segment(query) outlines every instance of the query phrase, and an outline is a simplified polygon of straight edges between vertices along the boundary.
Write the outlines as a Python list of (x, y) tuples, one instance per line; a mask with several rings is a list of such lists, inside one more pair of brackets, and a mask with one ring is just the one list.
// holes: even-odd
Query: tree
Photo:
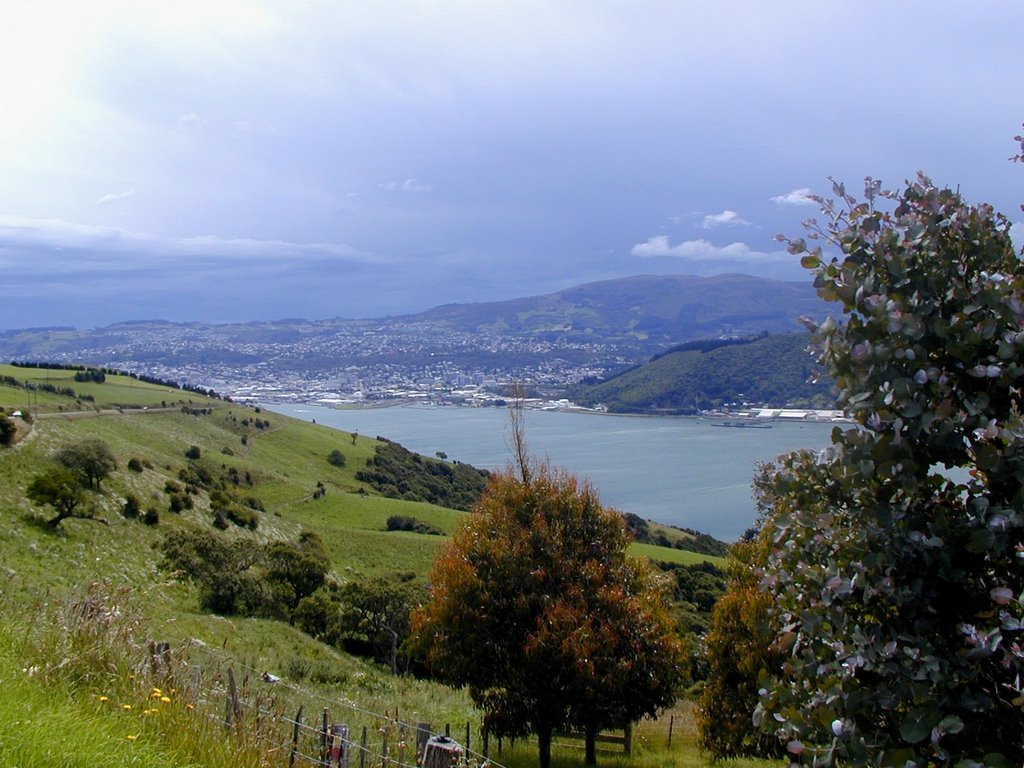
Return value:
[[(431, 574), (432, 598), (413, 614), (414, 646), (425, 653), (430, 672), (451, 686), (468, 686), (473, 701), (485, 712), (485, 726), (498, 737), (537, 733), (541, 768), (550, 766), (551, 735), (557, 727), (578, 725), (592, 738), (600, 728), (621, 727), (672, 703), (682, 676), (682, 644), (673, 627), (654, 576), (646, 564), (626, 556), (630, 540), (622, 515), (602, 507), (594, 490), (568, 473), (536, 464), (492, 476), (486, 494), (435, 561)], [(594, 761), (593, 739), (588, 737), (588, 761)]]
[(327, 458), (328, 463), (338, 468), (344, 467), (346, 463), (346, 458), (340, 450), (335, 449), (330, 452)]
[(820, 200), (827, 224), (811, 223), (811, 235), (838, 247), (842, 257), (824, 258), (821, 248), (796, 239), (788, 245), (812, 271), (819, 296), (842, 304), (846, 323), (829, 319), (813, 327), (819, 358), (839, 387), (839, 405), (857, 420), (858, 428), (834, 431), (831, 448), (820, 456), (800, 451), (782, 459), (770, 482), (775, 537), (762, 584), (776, 596), (777, 641), (788, 657), (760, 703), (758, 722), (784, 739), (792, 756), (822, 764), (1020, 764), (1024, 758), (1022, 598), (1024, 586), (1024, 419), (1020, 414), (1024, 378), (1024, 276), (1009, 236), (1010, 222), (987, 205), (968, 206), (958, 194), (920, 177), (900, 192), (882, 191), (879, 182), (867, 179), (864, 202), (834, 184), (840, 203)]
[(100, 490), (102, 480), (117, 469), (117, 462), (113, 453), (105, 441), (98, 439), (87, 439), (78, 443), (61, 448), (56, 455), (57, 460), (67, 468), (81, 473), (90, 489)]
[(339, 619), (342, 642), (367, 643), (377, 661), (386, 661), (394, 674), (398, 674), (398, 662), (400, 646), (410, 634), (410, 616), (414, 606), (421, 595), (422, 585), (406, 580), (379, 577), (360, 582), (349, 582), (341, 586), (338, 592), (341, 610)]
[(79, 472), (60, 465), (55, 465), (35, 475), (26, 490), (27, 499), (40, 506), (50, 506), (58, 513), (46, 523), (51, 528), (57, 528), (62, 521), (69, 518), (92, 519), (105, 524), (105, 520), (94, 517), (94, 511), (86, 505), (86, 495), (83, 485), (83, 475)]
[(728, 572), (731, 579), (727, 592), (716, 602), (712, 611), (711, 628), (705, 638), (705, 654), (708, 665), (708, 676), (700, 696), (697, 718), (700, 746), (716, 759), (727, 759), (743, 756), (778, 757), (781, 750), (777, 738), (754, 728), (752, 717), (759, 701), (759, 690), (766, 675), (779, 672), (783, 658), (775, 641), (775, 624), (771, 615), (774, 604), (771, 594), (760, 588), (759, 581), (771, 544), (770, 532), (762, 530), (754, 538), (734, 543), (729, 551)]

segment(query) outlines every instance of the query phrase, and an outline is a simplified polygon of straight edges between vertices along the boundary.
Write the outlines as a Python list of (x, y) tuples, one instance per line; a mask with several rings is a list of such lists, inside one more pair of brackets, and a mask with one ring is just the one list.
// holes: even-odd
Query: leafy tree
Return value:
[(269, 545), (265, 550), (266, 570), (266, 578), (273, 584), (277, 586), (290, 623), (294, 623), (296, 608), (303, 599), (313, 594), (324, 582), (330, 563), (326, 555), (309, 549), (304, 549), (282, 542), (276, 542)]
[(820, 248), (798, 239), (788, 245), (813, 272), (820, 297), (841, 303), (847, 322), (829, 319), (814, 328), (819, 358), (839, 387), (839, 404), (859, 422), (858, 428), (834, 431), (831, 449), (819, 456), (803, 451), (784, 457), (770, 481), (775, 539), (763, 583), (777, 598), (778, 645), (788, 653), (782, 671), (761, 700), (757, 721), (786, 740), (791, 756), (821, 764), (1020, 764), (1024, 758), (1022, 595), (1024, 588), (1024, 423), (1020, 408), (1024, 379), (1024, 275), (1010, 239), (1010, 222), (986, 205), (968, 206), (955, 191), (937, 188), (922, 175), (901, 191), (882, 191), (877, 181), (867, 179), (864, 202), (833, 186), (841, 202), (821, 201), (827, 222), (810, 233), (838, 248), (842, 256), (825, 259)]
[(117, 469), (117, 462), (113, 453), (105, 441), (98, 439), (87, 439), (78, 443), (61, 448), (56, 455), (57, 460), (66, 467), (80, 473), (85, 479), (89, 488), (100, 490), (101, 481)]
[[(672, 702), (682, 675), (682, 644), (675, 634), (654, 575), (645, 563), (626, 557), (630, 539), (621, 515), (602, 507), (594, 490), (571, 475), (543, 465), (521, 463), (518, 475), (508, 472), (493, 475), (485, 495), (434, 562), (431, 574), (432, 598), (414, 614), (414, 647), (425, 652), (430, 671), (451, 686), (468, 686), (473, 701), (485, 712), (485, 726), (496, 736), (517, 736), (532, 732), (538, 735), (540, 766), (549, 767), (552, 730), (569, 724), (584, 728), (588, 736), (587, 762), (594, 761), (593, 738), (601, 727), (621, 727)], [(516, 428), (518, 456), (526, 457), (521, 430)]]
[(35, 475), (26, 490), (26, 497), (38, 506), (51, 506), (58, 513), (46, 522), (49, 527), (56, 528), (64, 520), (69, 518), (92, 519), (105, 523), (107, 521), (94, 517), (94, 511), (88, 506), (81, 472), (56, 464)]
[(753, 724), (753, 715), (759, 701), (759, 689), (766, 675), (775, 673), (781, 668), (782, 655), (776, 643), (775, 623), (770, 615), (774, 605), (771, 594), (761, 589), (759, 583), (761, 569), (767, 560), (771, 542), (770, 531), (763, 530), (752, 539), (738, 542), (730, 548), (728, 570), (731, 581), (727, 592), (713, 606), (710, 632), (705, 636), (705, 651), (708, 667), (708, 676), (701, 694), (697, 714), (700, 746), (716, 759), (727, 759), (742, 756), (778, 757), (781, 750), (776, 736), (757, 730)]
[(400, 647), (410, 634), (410, 617), (414, 607), (422, 597), (422, 584), (406, 579), (378, 577), (361, 582), (348, 582), (337, 591), (341, 609), (339, 624), (341, 640), (347, 648), (353, 643), (365, 643), (371, 650), (375, 659), (388, 663), (393, 674), (397, 674)]
[(248, 613), (262, 603), (262, 598), (259, 581), (251, 569), (259, 561), (262, 554), (260, 547), (253, 541), (241, 538), (230, 540), (204, 529), (189, 527), (174, 530), (166, 536), (161, 546), (164, 557), (164, 567), (179, 572), (199, 588), (201, 607), (222, 614)]

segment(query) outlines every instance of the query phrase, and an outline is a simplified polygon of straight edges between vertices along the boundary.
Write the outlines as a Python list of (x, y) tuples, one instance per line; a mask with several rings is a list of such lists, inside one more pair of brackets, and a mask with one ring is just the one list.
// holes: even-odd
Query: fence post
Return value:
[(296, 715), (293, 730), (292, 746), (289, 755), (289, 768), (293, 766), (298, 752), (300, 732), (302, 723), (303, 707), (304, 706), (300, 705)]
[(322, 722), (320, 730), (320, 739), (321, 743), (320, 758), (320, 762), (322, 766), (329, 766), (329, 713), (328, 708), (324, 707), (322, 714)]
[(670, 716), (669, 730), (668, 733), (668, 746), (670, 749), (672, 742), (673, 731), (674, 723), (674, 714)]
[(420, 760), (422, 759), (426, 744), (430, 737), (430, 733), (431, 727), (429, 723), (423, 722), (418, 722), (416, 726), (416, 731), (415, 742), (417, 759)]
[(624, 729), (624, 753), (628, 758), (632, 753), (632, 723), (628, 723)]
[(368, 745), (368, 733), (367, 726), (362, 726), (360, 753), (360, 768), (365, 768), (365, 761)]
[(348, 768), (349, 762), (349, 729), (347, 725), (343, 724), (335, 724), (331, 726), (331, 741), (329, 763), (335, 763), (340, 768)]
[(381, 764), (382, 768), (387, 768), (389, 761), (388, 734), (386, 730), (382, 730)]
[(482, 753), (485, 759), (489, 757), (489, 734), (485, 725), (481, 727), (482, 733)]

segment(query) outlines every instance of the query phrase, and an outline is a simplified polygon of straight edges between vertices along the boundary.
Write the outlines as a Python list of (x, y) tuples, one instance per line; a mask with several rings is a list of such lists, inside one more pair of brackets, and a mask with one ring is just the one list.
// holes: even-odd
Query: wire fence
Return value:
[[(427, 722), (408, 722), (395, 714), (378, 712), (344, 699), (330, 697), (260, 671), (227, 654), (200, 644), (190, 644), (173, 655), (168, 644), (150, 644), (150, 663), (156, 679), (175, 680), (180, 688), (187, 688), (191, 699), (211, 723), (215, 723), (268, 754), (275, 755), (280, 765), (352, 768), (504, 768), (489, 756), (489, 740), (485, 730), (466, 722), (463, 741), (453, 739), (450, 724), (439, 733)], [(479, 738), (480, 752), (470, 747), (474, 731)]]

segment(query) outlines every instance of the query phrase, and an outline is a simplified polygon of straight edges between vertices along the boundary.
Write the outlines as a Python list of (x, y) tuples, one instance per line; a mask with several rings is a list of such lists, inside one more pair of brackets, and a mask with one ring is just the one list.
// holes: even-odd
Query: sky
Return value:
[(793, 280), (808, 279), (774, 235), (800, 236), (803, 221), (818, 212), (808, 194), (831, 194), (830, 175), (858, 191), (866, 175), (895, 187), (921, 170), (975, 202), (990, 202), (1017, 222), (1024, 219), (1024, 167), (1009, 162), (1024, 116), (1023, 2), (1011, 0), (974, 3), (922, 0), (837, 2), (537, 0), (10, 0), (0, 35), (0, 329), (59, 325), (92, 328), (127, 319), (228, 322), (293, 318), (374, 317), (420, 311), (444, 303), (480, 302), (547, 293), (578, 284), (636, 274), (737, 272)]

